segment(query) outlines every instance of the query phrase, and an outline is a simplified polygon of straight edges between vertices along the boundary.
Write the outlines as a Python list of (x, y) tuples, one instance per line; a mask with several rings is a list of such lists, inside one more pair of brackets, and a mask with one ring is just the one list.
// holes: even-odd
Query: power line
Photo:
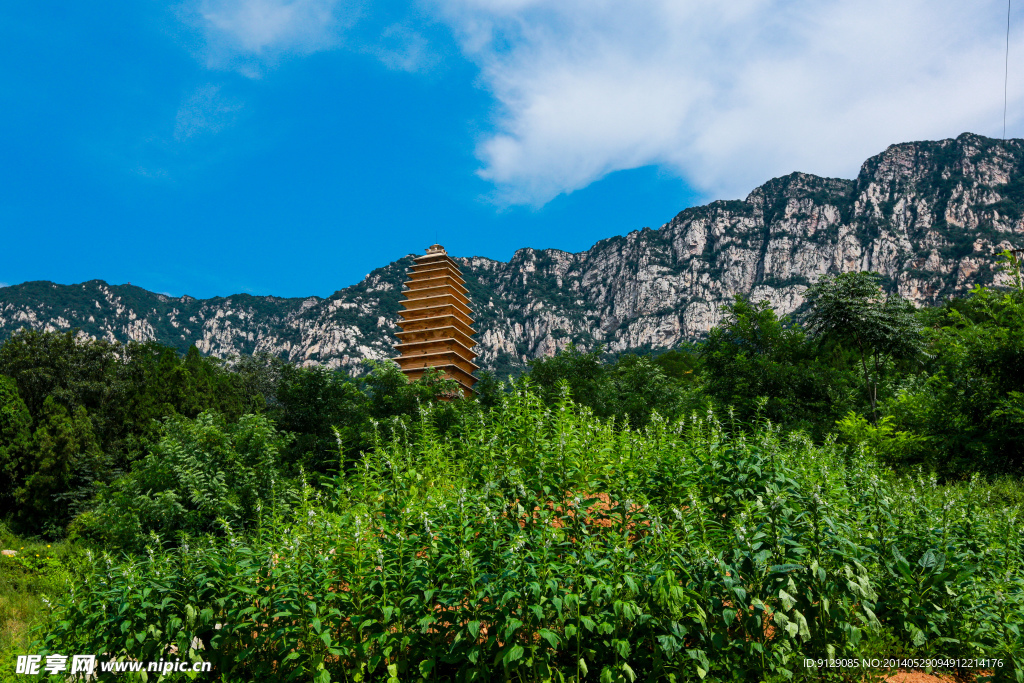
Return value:
[(1009, 44), (1010, 22), (1010, 9), (1012, 0), (1008, 0), (1007, 24), (1006, 39), (1006, 50), (1004, 68), (1004, 105), (1003, 128), (1003, 139), (1005, 142), (1006, 136), (1006, 124), (1007, 102), (1008, 70), (1008, 54)]

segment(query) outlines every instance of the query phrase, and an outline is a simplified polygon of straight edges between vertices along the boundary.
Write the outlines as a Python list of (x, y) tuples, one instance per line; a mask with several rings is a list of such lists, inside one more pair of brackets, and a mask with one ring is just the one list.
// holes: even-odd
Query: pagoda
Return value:
[(402, 331), (394, 335), (401, 341), (393, 347), (400, 355), (396, 361), (409, 380), (413, 381), (422, 377), (427, 367), (435, 367), (441, 370), (445, 378), (455, 380), (466, 396), (474, 393), (472, 387), (476, 380), (472, 373), (479, 368), (473, 362), (477, 354), (472, 349), (476, 344), (472, 339), (474, 332), (468, 292), (458, 266), (441, 245), (435, 244), (428, 248), (425, 255), (415, 258), (404, 287), (400, 326)]

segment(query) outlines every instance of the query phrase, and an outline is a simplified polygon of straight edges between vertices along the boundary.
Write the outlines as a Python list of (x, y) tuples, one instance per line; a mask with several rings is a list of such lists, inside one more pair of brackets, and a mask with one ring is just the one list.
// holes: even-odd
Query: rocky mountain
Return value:
[[(586, 348), (602, 342), (610, 352), (670, 347), (706, 332), (719, 318), (720, 305), (740, 293), (767, 300), (783, 314), (800, 308), (806, 286), (825, 273), (870, 269), (884, 274), (886, 285), (920, 305), (933, 304), (993, 280), (995, 256), (1001, 249), (1024, 246), (1024, 140), (999, 141), (965, 133), (956, 139), (899, 144), (866, 161), (854, 181), (795, 173), (766, 182), (742, 201), (721, 201), (685, 210), (657, 230), (646, 228), (599, 242), (583, 253), (521, 248), (508, 263), (479, 257), (459, 258), (477, 312), (480, 365), (505, 372), (574, 342)], [(51, 330), (81, 329), (83, 334), (113, 340), (155, 340), (184, 349), (194, 343), (202, 352), (220, 356), (266, 351), (298, 363), (319, 364), (361, 372), (361, 359), (390, 357), (404, 277), (411, 255), (374, 271), (365, 280), (325, 298), (288, 299), (242, 295), (204, 300), (168, 297), (131, 286), (113, 286), (98, 280), (75, 285), (32, 282), (0, 289), (0, 339), (23, 327)]]

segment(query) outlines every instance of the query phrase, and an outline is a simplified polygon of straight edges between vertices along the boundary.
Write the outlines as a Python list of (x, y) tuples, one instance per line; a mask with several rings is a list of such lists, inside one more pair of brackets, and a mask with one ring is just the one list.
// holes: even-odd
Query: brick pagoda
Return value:
[(429, 247), (425, 255), (416, 258), (408, 273), (399, 326), (403, 330), (395, 335), (401, 341), (393, 347), (401, 355), (395, 359), (410, 381), (420, 378), (427, 367), (435, 367), (443, 371), (445, 378), (455, 380), (465, 395), (472, 395), (476, 378), (471, 374), (479, 368), (473, 362), (477, 354), (471, 349), (477, 344), (471, 339), (474, 333), (468, 292), (458, 266), (447, 254), (441, 245), (436, 244)]

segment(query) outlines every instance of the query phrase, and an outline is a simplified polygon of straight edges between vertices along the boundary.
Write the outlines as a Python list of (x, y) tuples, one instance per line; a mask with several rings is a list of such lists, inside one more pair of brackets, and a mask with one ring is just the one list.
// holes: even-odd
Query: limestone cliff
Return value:
[[(478, 317), (479, 365), (505, 371), (574, 342), (586, 348), (602, 342), (610, 352), (668, 347), (706, 332), (718, 319), (720, 306), (738, 292), (769, 301), (784, 314), (799, 308), (805, 287), (824, 273), (870, 269), (884, 274), (887, 285), (920, 305), (935, 303), (994, 279), (994, 255), (1003, 248), (1024, 246), (1024, 140), (997, 141), (966, 133), (954, 140), (898, 144), (868, 160), (855, 180), (823, 178), (799, 173), (771, 180), (741, 201), (721, 201), (685, 210), (656, 231), (648, 228), (601, 241), (584, 253), (522, 249), (507, 263), (479, 257), (459, 259)], [(80, 328), (85, 334), (106, 339), (154, 339), (183, 349), (194, 343), (201, 351), (219, 356), (266, 351), (298, 363), (327, 365), (359, 372), (361, 359), (390, 357), (407, 257), (372, 272), (364, 281), (325, 298), (287, 299), (243, 295), (205, 300), (167, 297), (130, 286), (112, 286), (97, 280), (67, 287), (38, 281), (0, 289), (0, 338), (23, 326), (38, 329)]]

